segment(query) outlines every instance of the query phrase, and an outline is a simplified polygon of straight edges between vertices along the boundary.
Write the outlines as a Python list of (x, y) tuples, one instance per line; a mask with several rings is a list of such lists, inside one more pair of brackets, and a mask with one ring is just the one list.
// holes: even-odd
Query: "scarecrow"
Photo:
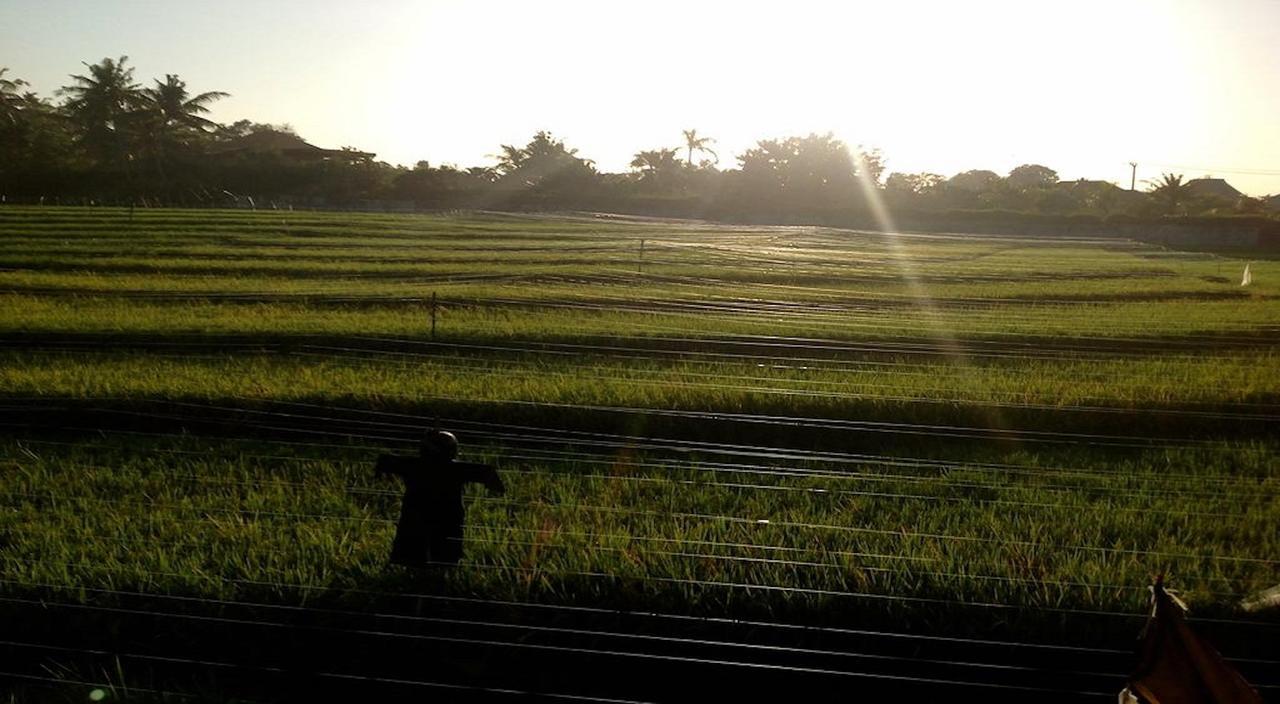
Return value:
[(462, 558), (464, 517), (463, 490), (467, 483), (483, 484), (491, 495), (503, 495), (504, 486), (494, 466), (456, 461), (459, 447), (455, 436), (447, 431), (432, 430), (425, 434), (418, 457), (383, 455), (378, 458), (375, 470), (377, 475), (395, 474), (402, 478), (405, 488), (400, 516), (390, 558), (391, 563), (409, 566), (424, 566), (434, 563), (456, 564)]

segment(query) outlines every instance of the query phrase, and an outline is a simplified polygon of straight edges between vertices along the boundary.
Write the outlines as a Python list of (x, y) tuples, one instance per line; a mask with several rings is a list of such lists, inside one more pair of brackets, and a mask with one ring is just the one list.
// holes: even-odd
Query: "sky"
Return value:
[(636, 151), (682, 144), (681, 130), (692, 128), (715, 139), (724, 166), (760, 139), (829, 131), (850, 144), (881, 149), (890, 171), (954, 173), (971, 168), (1005, 173), (1021, 163), (1047, 164), (1065, 179), (1092, 178), (1128, 185), (1136, 161), (1138, 185), (1165, 172), (1223, 177), (1252, 196), (1280, 192), (1280, 0), (877, 0), (755, 2), (564, 0), (221, 0), (215, 3), (174, 0), (0, 0), (0, 65), (48, 96), (86, 63), (127, 54), (141, 81), (176, 73), (196, 92), (220, 89), (233, 95), (215, 105), (213, 120), (289, 123), (307, 140), (324, 147), (354, 146), (395, 164), (490, 165), (501, 144), (525, 144), (536, 130), (547, 129), (606, 171), (624, 171)]

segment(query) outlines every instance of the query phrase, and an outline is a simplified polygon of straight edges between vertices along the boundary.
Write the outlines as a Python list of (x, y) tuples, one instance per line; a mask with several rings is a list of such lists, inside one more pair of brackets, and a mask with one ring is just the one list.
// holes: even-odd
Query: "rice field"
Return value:
[[(1280, 685), (1275, 611), (1245, 609), (1241, 601), (1279, 583), (1280, 260), (1252, 260), (1253, 285), (1239, 286), (1244, 260), (1129, 241), (877, 233), (801, 227), (749, 227), (594, 216), (400, 215), (2, 207), (0, 227), (0, 597), (109, 609), (144, 598), (354, 610), (399, 609), (398, 594), (808, 625), (1125, 650), (1140, 629), (1154, 575), (1178, 589), (1230, 657), (1255, 657), (1241, 668), (1264, 685)], [(498, 464), (509, 489), (501, 498), (469, 491), (465, 559), (457, 568), (413, 572), (386, 564), (401, 487), (371, 473), (380, 452), (410, 453), (421, 430), (435, 425), (456, 431), (466, 460)]]

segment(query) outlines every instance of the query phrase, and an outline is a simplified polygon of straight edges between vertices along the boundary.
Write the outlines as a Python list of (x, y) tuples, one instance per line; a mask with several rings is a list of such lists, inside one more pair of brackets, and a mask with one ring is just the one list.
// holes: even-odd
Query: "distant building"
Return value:
[(1118, 209), (1122, 210), (1137, 206), (1145, 202), (1148, 195), (1140, 191), (1132, 191), (1105, 180), (1082, 179), (1067, 181), (1059, 181), (1056, 187), (1061, 190), (1075, 194), (1078, 198), (1082, 198), (1087, 205), (1105, 210)]
[(1110, 192), (1122, 192), (1126, 193), (1130, 192), (1127, 187), (1122, 187), (1110, 181), (1102, 180), (1080, 178), (1075, 180), (1064, 180), (1060, 181), (1055, 185), (1059, 188), (1066, 188), (1083, 189)]
[(211, 153), (221, 155), (236, 155), (247, 154), (251, 155), (274, 154), (290, 160), (305, 162), (327, 161), (331, 160), (352, 162), (372, 160), (376, 154), (347, 149), (332, 150), (323, 148), (310, 144), (295, 134), (289, 132), (274, 130), (260, 130), (216, 144), (209, 149)]
[(1187, 190), (1193, 197), (1212, 198), (1234, 202), (1239, 200), (1244, 195), (1222, 178), (1204, 177), (1190, 180), (1186, 184)]

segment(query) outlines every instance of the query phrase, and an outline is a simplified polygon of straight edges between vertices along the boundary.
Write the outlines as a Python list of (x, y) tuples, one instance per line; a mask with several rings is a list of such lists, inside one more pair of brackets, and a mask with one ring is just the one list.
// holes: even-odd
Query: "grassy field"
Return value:
[[(452, 216), (6, 208), (0, 215), (0, 413), (0, 559), (4, 593), (92, 597), (95, 588), (221, 599), (362, 601), (379, 592), (413, 589), (488, 598), (834, 623), (886, 623), (974, 635), (999, 629), (1035, 640), (1055, 620), (1062, 639), (1093, 643), (1116, 631), (1063, 620), (1084, 612), (1135, 634), (1153, 575), (1164, 573), (1202, 615), (1249, 624), (1275, 622), (1275, 615), (1241, 610), (1242, 597), (1280, 582), (1280, 440), (1280, 260), (1252, 261), (1253, 286), (1238, 285), (1246, 261), (1125, 241), (877, 234), (802, 227), (744, 227), (592, 217)], [(378, 452), (408, 450), (420, 429), (435, 423), (458, 430), (466, 457), (501, 465), (509, 494), (469, 499), (467, 561), (452, 571), (417, 576), (385, 565), (400, 487), (370, 476)]]

